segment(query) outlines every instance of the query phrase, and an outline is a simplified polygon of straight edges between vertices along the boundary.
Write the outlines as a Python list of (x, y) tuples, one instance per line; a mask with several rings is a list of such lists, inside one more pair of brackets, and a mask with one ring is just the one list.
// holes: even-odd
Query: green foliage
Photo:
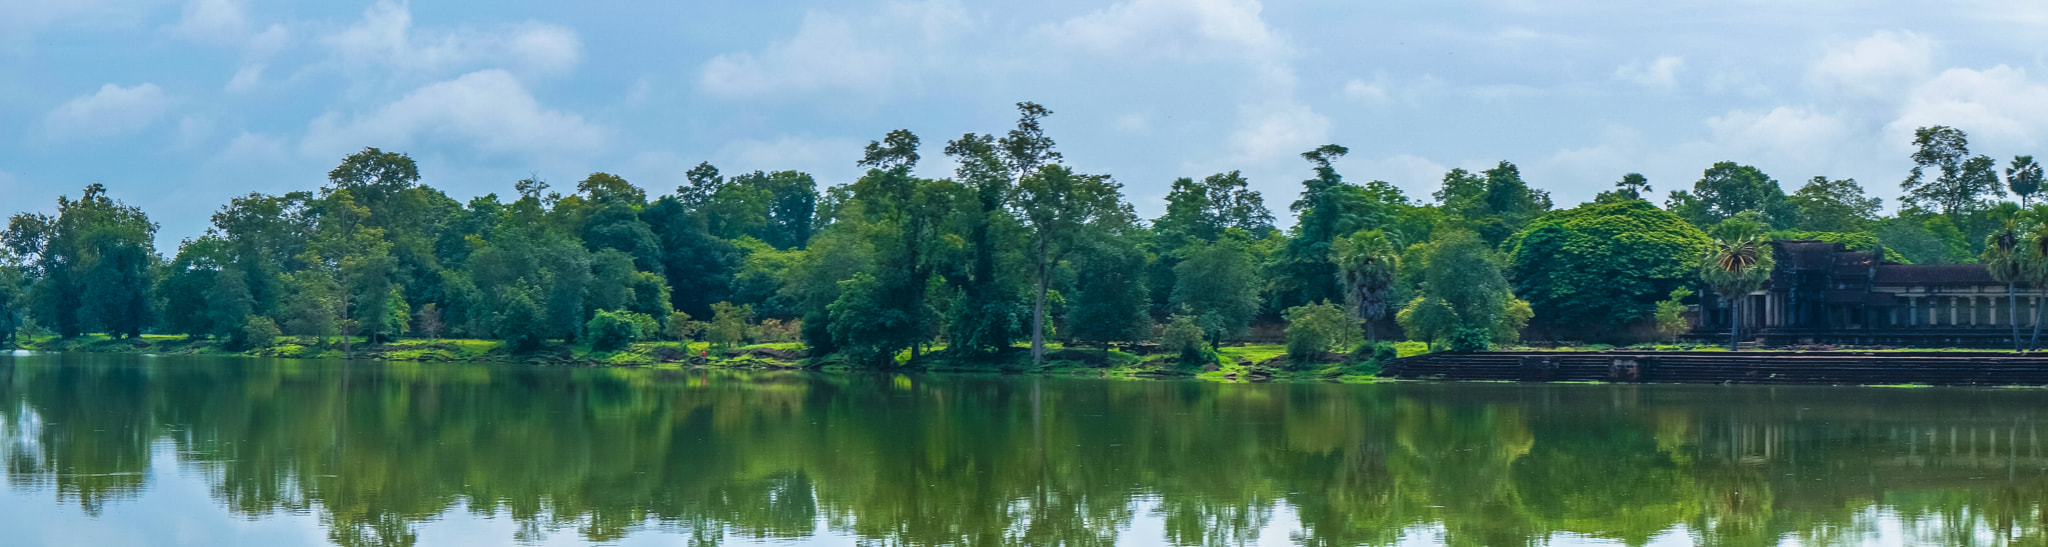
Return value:
[(544, 310), (532, 297), (533, 290), (522, 287), (508, 287), (501, 296), (503, 304), (496, 322), (495, 332), (499, 338), (505, 342), (507, 348), (516, 353), (527, 352), (538, 348), (546, 341), (548, 329)]
[(1969, 213), (1986, 208), (1986, 198), (2003, 195), (2004, 191), (2000, 183), (1994, 159), (1984, 156), (1970, 157), (1967, 134), (1959, 129), (1936, 125), (1916, 129), (1913, 143), (1915, 150), (1911, 157), (1915, 165), (1909, 177), (1901, 183), (1904, 203), (1910, 207), (1941, 212), (1954, 221)]
[(1864, 230), (1881, 211), (1882, 198), (1866, 196), (1862, 187), (1853, 179), (1829, 179), (1823, 176), (1816, 176), (1788, 197), (1788, 204), (1795, 213), (1794, 228), (1803, 231), (1826, 232), (1855, 232)]
[(1959, 228), (1946, 216), (1934, 215), (1923, 215), (1918, 217), (1897, 217), (1880, 222), (1876, 232), (1877, 240), (1889, 251), (1897, 253), (1906, 264), (1958, 264), (1972, 261), (1968, 244)]
[(1797, 212), (1790, 203), (1778, 182), (1754, 167), (1730, 162), (1720, 162), (1705, 170), (1691, 191), (1679, 190), (1670, 193), (1667, 200), (1667, 208), (1697, 227), (1707, 228), (1744, 212), (1754, 211), (1761, 214), (1768, 228), (1784, 228), (1792, 225)]
[(1282, 315), (1286, 321), (1287, 351), (1291, 361), (1298, 369), (1320, 360), (1323, 353), (1335, 349), (1352, 348), (1358, 345), (1360, 336), (1356, 321), (1340, 307), (1326, 301), (1322, 303), (1291, 308)]
[(276, 340), (281, 336), (281, 332), (275, 321), (270, 318), (261, 316), (256, 316), (247, 319), (244, 323), (240, 347), (255, 349), (265, 349), (276, 345)]
[(1672, 290), (1667, 299), (1657, 302), (1654, 318), (1658, 334), (1666, 341), (1673, 340), (1690, 326), (1683, 315), (1689, 307), (1682, 301), (1694, 295), (1693, 291), (1686, 287), (1681, 286)]
[(598, 310), (586, 326), (586, 332), (593, 349), (601, 351), (616, 351), (624, 349), (636, 342), (651, 336), (656, 330), (653, 319), (643, 314), (625, 311)]
[(1626, 326), (1651, 317), (1660, 298), (1693, 280), (1710, 241), (1705, 234), (1673, 213), (1662, 211), (1643, 200), (1608, 204), (1590, 204), (1545, 215), (1510, 242), (1510, 274), (1514, 281), (1515, 294), (1527, 300), (1534, 310), (1538, 328), (1560, 339), (1594, 339), (1620, 342), (1628, 337)]
[(1417, 260), (1424, 273), (1419, 293), (1396, 317), (1411, 339), (1448, 344), (1456, 351), (1514, 342), (1533, 314), (1529, 303), (1514, 297), (1500, 267), (1501, 258), (1474, 233), (1466, 231), (1451, 231), (1439, 235)]
[(705, 326), (703, 322), (693, 321), (688, 313), (680, 312), (670, 312), (663, 324), (663, 332), (668, 340), (686, 342), (693, 339), (704, 330)]
[(1375, 229), (1356, 233), (1335, 241), (1333, 247), (1346, 303), (1346, 310), (1353, 318), (1364, 322), (1368, 339), (1377, 339), (1372, 324), (1385, 317), (1399, 268), (1399, 257), (1392, 243), (1385, 234)]
[(1176, 268), (1176, 284), (1171, 301), (1198, 323), (1212, 344), (1243, 335), (1259, 308), (1257, 271), (1246, 241), (1242, 237), (1229, 236), (1212, 243), (1194, 245), (1184, 250), (1185, 258)]
[[(1702, 264), (1701, 280), (1732, 307), (1734, 317), (1740, 317), (1742, 303), (1750, 293), (1761, 287), (1768, 279), (1774, 264), (1772, 252), (1762, 239), (1754, 236), (1730, 238), (1717, 238)], [(1741, 328), (1731, 328), (1729, 350), (1735, 351), (1741, 334)]]
[(1178, 355), (1178, 362), (1184, 367), (1199, 367), (1215, 362), (1215, 353), (1206, 340), (1207, 333), (1196, 321), (1195, 317), (1184, 315), (1176, 315), (1161, 329), (1160, 344), (1163, 349)]
[(713, 305), (713, 319), (705, 328), (706, 339), (714, 345), (722, 347), (737, 347), (742, 345), (752, 337), (754, 310), (751, 306), (736, 306), (724, 301)]
[(1126, 239), (1105, 237), (1094, 242), (1076, 255), (1074, 262), (1076, 273), (1076, 295), (1067, 308), (1066, 321), (1070, 337), (1075, 340), (1100, 344), (1141, 341), (1149, 337), (1152, 325), (1148, 313), (1148, 296), (1143, 278), (1146, 262), (1144, 254)]

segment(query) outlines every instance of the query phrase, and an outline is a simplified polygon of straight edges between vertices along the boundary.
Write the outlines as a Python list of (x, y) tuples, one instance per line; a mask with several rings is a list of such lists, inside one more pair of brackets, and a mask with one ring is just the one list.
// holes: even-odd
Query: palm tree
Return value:
[(2031, 196), (2040, 190), (2044, 181), (2044, 174), (2042, 165), (2036, 162), (2031, 155), (2022, 155), (2014, 158), (2005, 172), (2009, 187), (2014, 193), (2019, 195), (2023, 206), (2031, 205)]
[(1775, 263), (1762, 237), (1744, 234), (1716, 240), (1702, 266), (1702, 281), (1729, 302), (1731, 313), (1729, 350), (1735, 352), (1740, 336), (1741, 303), (1749, 293), (1759, 288), (1768, 280)]
[(1345, 293), (1350, 315), (1363, 322), (1368, 341), (1377, 342), (1374, 322), (1386, 316), (1388, 299), (1398, 265), (1398, 255), (1392, 242), (1379, 230), (1357, 232), (1349, 237), (1339, 237), (1333, 242), (1335, 261), (1339, 267), (1338, 278)]
[(2008, 218), (2001, 229), (1987, 235), (1984, 252), (1981, 259), (1994, 279), (2006, 283), (2008, 289), (2009, 317), (2012, 327), (2015, 352), (2020, 351), (2019, 324), (2012, 316), (2017, 311), (2016, 284), (2023, 276), (2026, 259), (2022, 256), (2021, 241), (2018, 226), (2014, 220)]
[[(2034, 212), (2035, 220), (2022, 241), (2023, 247), (2019, 262), (2020, 269), (2022, 276), (2030, 286), (2038, 290), (2048, 286), (2048, 220), (2041, 213), (2048, 213), (2038, 208)], [(2034, 324), (2028, 350), (2036, 350), (2040, 349), (2041, 324), (2043, 320), (2042, 306), (2036, 304), (2034, 312)]]

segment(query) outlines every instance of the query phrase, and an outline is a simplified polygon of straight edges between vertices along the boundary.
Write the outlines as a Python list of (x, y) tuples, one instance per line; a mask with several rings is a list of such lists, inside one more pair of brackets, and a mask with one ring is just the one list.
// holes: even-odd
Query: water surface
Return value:
[(2037, 545), (2048, 541), (2048, 461), (2039, 438), (2048, 390), (1404, 383), (1375, 385), (1253, 384), (970, 376), (835, 375), (68, 354), (0, 357), (0, 444), (6, 467), (0, 498), (0, 542), (9, 545), (434, 545), (725, 544), (1550, 545)]

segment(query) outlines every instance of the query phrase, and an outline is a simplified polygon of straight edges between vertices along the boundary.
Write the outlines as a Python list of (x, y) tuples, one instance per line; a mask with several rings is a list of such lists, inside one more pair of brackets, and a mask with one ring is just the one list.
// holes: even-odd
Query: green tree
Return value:
[(212, 334), (226, 345), (233, 348), (246, 348), (248, 342), (244, 337), (246, 324), (253, 311), (253, 299), (242, 274), (232, 268), (219, 272), (206, 297), (208, 321), (214, 328)]
[(1789, 227), (1797, 213), (1791, 206), (1778, 182), (1754, 167), (1723, 161), (1715, 164), (1706, 170), (1691, 191), (1679, 190), (1671, 192), (1667, 199), (1667, 208), (1698, 227), (1705, 228), (1747, 211), (1755, 211), (1762, 214), (1771, 228)]
[(1621, 191), (1625, 192), (1630, 199), (1642, 199), (1643, 194), (1653, 191), (1653, 189), (1645, 176), (1639, 173), (1628, 173), (1614, 185)]
[(1235, 228), (1263, 239), (1276, 233), (1273, 215), (1265, 205), (1260, 193), (1249, 189), (1249, 181), (1238, 171), (1210, 175), (1202, 179), (1181, 178), (1174, 181), (1166, 198), (1166, 212), (1152, 223), (1153, 231), (1152, 248), (1157, 258), (1148, 264), (1152, 304), (1162, 317), (1171, 310), (1171, 294), (1176, 281), (1172, 271), (1180, 261), (1181, 250), (1194, 243), (1213, 242), (1229, 229)]
[(1702, 263), (1701, 280), (1726, 302), (1731, 310), (1729, 351), (1735, 351), (1741, 336), (1742, 304), (1750, 293), (1768, 281), (1774, 262), (1771, 252), (1759, 234), (1728, 234), (1715, 240)]
[(713, 305), (714, 315), (713, 319), (705, 328), (707, 340), (713, 344), (722, 347), (738, 347), (751, 338), (754, 313), (752, 306), (736, 306), (730, 303), (722, 302)]
[(1348, 350), (1358, 346), (1359, 335), (1354, 320), (1339, 306), (1326, 301), (1321, 303), (1291, 308), (1282, 313), (1286, 323), (1286, 345), (1291, 365), (1297, 370), (1304, 369), (1322, 359), (1323, 353), (1334, 350)]
[(829, 317), (827, 323), (834, 346), (857, 364), (868, 366), (887, 366), (893, 364), (896, 350), (910, 346), (905, 327), (910, 321), (900, 309), (886, 304), (887, 295), (882, 282), (865, 271), (839, 283), (838, 297), (828, 306)]
[[(965, 186), (968, 203), (960, 207), (960, 231), (967, 254), (965, 267), (948, 268), (946, 282), (960, 291), (952, 304), (947, 329), (952, 351), (970, 355), (986, 355), (1010, 348), (1019, 335), (1026, 313), (1022, 298), (1025, 280), (1021, 240), (1026, 232), (1010, 206), (1017, 190), (1010, 161), (1006, 160), (997, 136), (968, 134), (949, 142), (945, 152), (957, 161), (955, 179)], [(1036, 122), (1027, 116), (1025, 122)]]
[(1044, 349), (1044, 329), (1047, 315), (1046, 304), (1053, 269), (1067, 252), (1077, 246), (1077, 240), (1089, 226), (1101, 223), (1127, 222), (1132, 216), (1128, 205), (1121, 201), (1120, 185), (1103, 176), (1079, 174), (1062, 165), (1047, 165), (1019, 181), (1016, 205), (1031, 234), (1030, 244), (1034, 281), (1032, 317), (1032, 354), (1034, 364), (1042, 364)]
[(1388, 304), (1399, 268), (1399, 256), (1393, 244), (1385, 234), (1377, 230), (1357, 232), (1348, 237), (1340, 238), (1334, 243), (1335, 258), (1347, 305), (1347, 311), (1355, 321), (1363, 324), (1366, 338), (1376, 342), (1375, 322), (1386, 317)]
[(502, 289), (501, 296), (503, 303), (494, 325), (494, 331), (510, 350), (516, 353), (528, 352), (539, 348), (547, 339), (548, 326), (544, 309), (531, 296), (536, 291), (529, 287), (511, 286)]
[(1652, 317), (1660, 298), (1693, 280), (1710, 241), (1706, 235), (1678, 216), (1641, 200), (1606, 204), (1589, 204), (1544, 215), (1509, 243), (1509, 269), (1515, 293), (1528, 301), (1534, 310), (1538, 327), (1552, 336), (1622, 342), (1630, 336), (1627, 327)]
[(1216, 355), (1207, 342), (1208, 334), (1204, 328), (1199, 325), (1194, 317), (1186, 315), (1174, 315), (1161, 330), (1160, 341), (1162, 348), (1180, 355), (1178, 360), (1183, 367), (1193, 368), (1216, 362)]
[(644, 315), (626, 311), (598, 310), (586, 325), (586, 335), (590, 341), (594, 350), (603, 351), (617, 351), (624, 350), (650, 333), (643, 332), (643, 326), (652, 321)]
[(1690, 327), (1683, 315), (1688, 309), (1683, 300), (1694, 295), (1693, 291), (1687, 287), (1681, 286), (1676, 288), (1669, 294), (1667, 299), (1658, 302), (1655, 313), (1655, 321), (1658, 333), (1662, 340), (1673, 340)]
[(2022, 207), (2031, 207), (2031, 197), (2041, 190), (2044, 179), (2043, 167), (2034, 161), (2033, 157), (2029, 155), (2021, 155), (2014, 158), (2005, 172), (2008, 188), (2020, 198)]
[[(2007, 285), (2008, 311), (2017, 312), (2016, 285), (2024, 276), (2025, 260), (2022, 237), (2015, 221), (2008, 218), (2001, 229), (1987, 236), (1981, 262), (1985, 265), (1993, 279)], [(2019, 322), (2009, 316), (2006, 321), (2011, 324), (2015, 352), (2021, 351)]]
[(1183, 261), (1176, 267), (1177, 281), (1172, 301), (1201, 328), (1212, 345), (1242, 335), (1259, 309), (1256, 263), (1248, 247), (1247, 234), (1233, 230), (1215, 242), (1192, 245), (1185, 250)]
[(281, 333), (275, 321), (270, 318), (261, 316), (254, 316), (245, 321), (243, 332), (240, 336), (243, 347), (254, 349), (264, 349), (274, 346)]
[[(2038, 206), (2030, 211), (2028, 229), (2022, 240), (2023, 248), (2020, 258), (2020, 273), (2030, 286), (2038, 288), (2048, 287), (2048, 218), (2041, 213), (2048, 213)], [(2040, 349), (2041, 322), (2048, 317), (2044, 317), (2043, 308), (2048, 306), (2035, 306), (2033, 328), (2028, 346), (2029, 352)]]
[(1823, 232), (1856, 232), (1866, 230), (1870, 222), (1880, 214), (1882, 198), (1866, 196), (1863, 189), (1852, 179), (1829, 179), (1823, 176), (1815, 176), (1788, 198), (1789, 205), (1796, 214), (1796, 220), (1793, 225), (1797, 230)]
[(1985, 156), (1971, 157), (1966, 132), (1945, 125), (1916, 128), (1912, 158), (1915, 165), (1909, 177), (1901, 183), (1904, 202), (1909, 206), (1939, 212), (1949, 217), (1952, 222), (1960, 222), (1963, 215), (1984, 208), (1987, 197), (2004, 195), (1994, 161)]
[(1411, 337), (1435, 343), (1447, 343), (1452, 351), (1477, 351), (1516, 341), (1520, 330), (1530, 318), (1530, 304), (1514, 297), (1500, 265), (1501, 259), (1478, 235), (1469, 231), (1455, 230), (1442, 233), (1431, 243), (1419, 266), (1425, 272), (1420, 294), (1396, 316)]
[(1383, 216), (1364, 188), (1344, 182), (1333, 166), (1333, 161), (1349, 152), (1346, 147), (1330, 144), (1302, 154), (1314, 167), (1316, 178), (1304, 180), (1302, 196), (1289, 207), (1297, 214), (1297, 223), (1285, 244), (1266, 268), (1266, 276), (1272, 287), (1274, 308), (1282, 309), (1323, 300), (1340, 300), (1344, 297), (1337, 284), (1337, 269), (1330, 256), (1331, 246), (1336, 238), (1379, 223)]
[(1074, 260), (1076, 296), (1067, 310), (1066, 330), (1074, 340), (1101, 344), (1106, 351), (1110, 343), (1141, 341), (1149, 337), (1152, 326), (1148, 312), (1148, 297), (1144, 278), (1146, 259), (1144, 254), (1131, 240), (1133, 235), (1098, 235), (1077, 253)]

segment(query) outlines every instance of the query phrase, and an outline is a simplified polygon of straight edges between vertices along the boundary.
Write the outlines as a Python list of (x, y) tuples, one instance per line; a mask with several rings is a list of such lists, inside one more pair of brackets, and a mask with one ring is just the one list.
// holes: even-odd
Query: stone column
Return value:
[(1955, 326), (1960, 325), (1958, 312), (1960, 304), (1959, 297), (1951, 296), (1948, 299), (1949, 308), (1948, 321), (1948, 326)]

